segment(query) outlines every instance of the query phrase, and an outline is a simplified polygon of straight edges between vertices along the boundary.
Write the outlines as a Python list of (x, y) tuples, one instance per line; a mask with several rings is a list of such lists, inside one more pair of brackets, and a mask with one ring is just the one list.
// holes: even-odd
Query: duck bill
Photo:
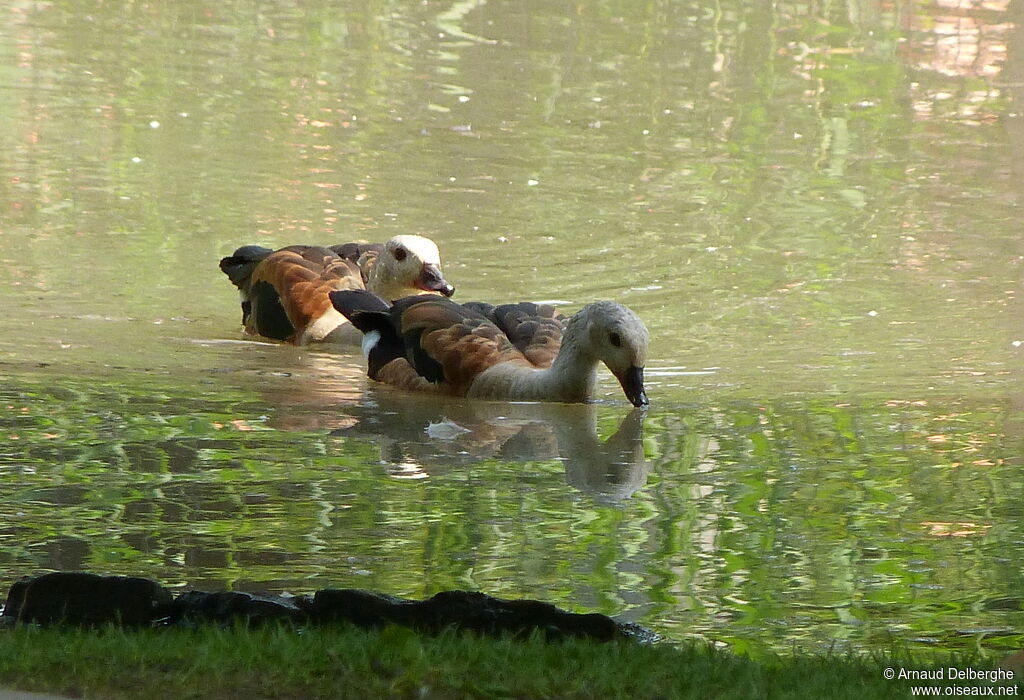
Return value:
[(646, 406), (649, 402), (646, 396), (644, 386), (644, 367), (632, 366), (627, 370), (615, 375), (631, 404), (637, 407)]
[(436, 292), (450, 298), (456, 289), (444, 279), (438, 266), (434, 264), (424, 264), (420, 274), (414, 283), (415, 287), (427, 292)]

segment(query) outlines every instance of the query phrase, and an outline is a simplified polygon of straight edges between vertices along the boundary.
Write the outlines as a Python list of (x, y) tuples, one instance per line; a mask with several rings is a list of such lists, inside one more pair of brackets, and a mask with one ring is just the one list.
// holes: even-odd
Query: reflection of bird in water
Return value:
[(363, 349), (367, 359), (369, 378), (408, 390), (505, 401), (585, 402), (593, 397), (598, 364), (604, 363), (620, 383), (628, 400), (635, 406), (647, 405), (643, 377), (648, 345), (648, 331), (634, 311), (612, 301), (590, 303), (566, 321), (556, 352), (543, 356), (539, 362), (525, 355), (524, 349), (495, 322), (472, 308), (438, 297), (407, 297), (389, 305), (366, 290), (348, 290), (329, 293), (334, 306), (364, 333)]
[(313, 342), (338, 342), (358, 345), (362, 338), (333, 307), (327, 294), (337, 290), (368, 289), (387, 300), (420, 294), (442, 294), (449, 297), (455, 289), (443, 279), (440, 268), (440, 256), (435, 242), (421, 236), (403, 235), (394, 237), (382, 245), (349, 243), (328, 247), (297, 245), (275, 251), (256, 245), (243, 246), (220, 261), (220, 268), (240, 291), (244, 326), (247, 333), (303, 345)]
[(617, 431), (603, 443), (594, 441), (597, 437), (596, 424), (582, 442), (575, 442), (583, 437), (579, 431), (560, 434), (559, 443), (561, 454), (566, 456), (565, 463), (567, 483), (581, 490), (598, 496), (600, 500), (614, 501), (629, 497), (646, 483), (650, 465), (645, 456), (643, 441), (643, 424), (645, 415), (643, 411), (634, 409), (620, 423)]
[(382, 461), (394, 466), (396, 476), (424, 476), (453, 466), (470, 464), (489, 459), (516, 462), (559, 460), (564, 464), (567, 483), (603, 501), (614, 502), (628, 497), (646, 483), (649, 466), (643, 450), (644, 411), (634, 409), (623, 419), (614, 435), (602, 442), (597, 432), (597, 408), (594, 404), (508, 403), (451, 400), (440, 403), (435, 398), (413, 395), (395, 395), (382, 390), (373, 394), (374, 400), (344, 407), (353, 423), (332, 433), (337, 436), (370, 437), (379, 443)]
[(271, 408), (267, 422), (268, 427), (288, 431), (336, 429), (352, 424), (354, 419), (344, 413), (348, 406), (360, 404), (365, 398), (365, 374), (356, 358), (318, 348), (314, 351), (255, 342), (248, 342), (238, 346), (243, 349), (233, 357), (242, 361), (242, 367), (218, 372), (232, 375), (236, 384), (259, 395), (262, 403)]

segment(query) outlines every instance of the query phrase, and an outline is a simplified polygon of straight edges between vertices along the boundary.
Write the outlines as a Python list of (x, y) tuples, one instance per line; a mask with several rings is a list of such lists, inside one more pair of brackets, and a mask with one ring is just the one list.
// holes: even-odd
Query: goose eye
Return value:
[(397, 247), (394, 252), (394, 257), (397, 261), (401, 261), (405, 259), (407, 255), (407, 250), (403, 247)]
[(612, 346), (617, 347), (621, 347), (621, 338), (618, 332), (611, 332), (608, 337), (608, 339)]

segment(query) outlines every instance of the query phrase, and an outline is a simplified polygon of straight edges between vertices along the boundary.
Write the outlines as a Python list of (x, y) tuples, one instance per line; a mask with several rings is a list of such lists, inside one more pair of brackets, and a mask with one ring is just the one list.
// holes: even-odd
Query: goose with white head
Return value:
[(455, 288), (446, 282), (441, 272), (440, 252), (433, 240), (417, 235), (398, 235), (385, 242), (380, 251), (367, 251), (355, 259), (365, 277), (366, 289), (389, 301), (416, 294), (440, 294), (451, 297)]
[(303, 345), (315, 343), (359, 344), (361, 336), (331, 304), (329, 292), (341, 290), (368, 289), (387, 299), (423, 294), (450, 296), (455, 290), (441, 274), (439, 250), (434, 242), (421, 236), (400, 235), (382, 244), (347, 243), (328, 247), (297, 245), (275, 250), (253, 245), (244, 246), (220, 261), (220, 268), (240, 291), (245, 333)]

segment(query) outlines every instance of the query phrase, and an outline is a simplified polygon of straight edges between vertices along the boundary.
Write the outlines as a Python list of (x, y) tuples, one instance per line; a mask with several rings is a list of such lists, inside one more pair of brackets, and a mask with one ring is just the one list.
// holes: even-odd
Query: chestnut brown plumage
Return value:
[(296, 245), (274, 251), (258, 246), (244, 246), (220, 261), (220, 267), (240, 291), (244, 326), (247, 333), (303, 345), (312, 342), (359, 342), (359, 335), (334, 308), (327, 295), (332, 291), (368, 288), (388, 300), (415, 294), (439, 294), (450, 296), (455, 290), (441, 275), (439, 253), (434, 242), (419, 236), (404, 235), (395, 237), (383, 244), (344, 244), (328, 247)]
[[(331, 292), (330, 297), (336, 309), (364, 334), (363, 349), (368, 361), (368, 374), (372, 379), (407, 389), (486, 399), (579, 402), (593, 399), (597, 364), (604, 363), (619, 381), (629, 401), (638, 407), (648, 403), (644, 388), (643, 373), (649, 339), (647, 328), (636, 314), (623, 305), (605, 300), (589, 304), (567, 320), (559, 338), (554, 311), (543, 311), (550, 324), (535, 320), (535, 330), (528, 331), (530, 320), (523, 306), (519, 323), (504, 321), (518, 340), (518, 344), (490, 318), (500, 307), (471, 304), (466, 306), (438, 297), (410, 297), (396, 301), (391, 307), (367, 291), (353, 290)], [(551, 360), (548, 352), (557, 338), (558, 349)]]

